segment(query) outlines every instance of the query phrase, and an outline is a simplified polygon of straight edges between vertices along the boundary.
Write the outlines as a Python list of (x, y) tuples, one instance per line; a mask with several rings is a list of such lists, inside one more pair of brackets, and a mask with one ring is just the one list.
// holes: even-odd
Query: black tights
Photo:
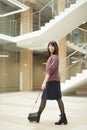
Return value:
[(44, 99), (42, 99), (40, 104), (39, 111), (38, 111), (40, 115), (42, 113), (46, 105), (46, 100)]
[(66, 113), (64, 111), (64, 105), (62, 99), (59, 99), (57, 100), (58, 104), (61, 114), (62, 114)]
[[(62, 114), (66, 113), (64, 111), (64, 105), (62, 99), (59, 99), (57, 100), (60, 111), (61, 115)], [(39, 111), (38, 111), (40, 115), (42, 113), (46, 105), (46, 100), (44, 99), (42, 99), (40, 104)]]

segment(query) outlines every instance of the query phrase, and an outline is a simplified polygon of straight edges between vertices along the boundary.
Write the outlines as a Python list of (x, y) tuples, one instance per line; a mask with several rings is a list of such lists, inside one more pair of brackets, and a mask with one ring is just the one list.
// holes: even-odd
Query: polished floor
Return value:
[(59, 119), (59, 114), (60, 114), (58, 106), (56, 101), (47, 101), (47, 104), (45, 109), (42, 114), (41, 118), (40, 123), (34, 123), (36, 122), (30, 123), (27, 119), (28, 113), (32, 112), (36, 112), (38, 109), (40, 102), (40, 96), (37, 103), (36, 104), (34, 109), (33, 110), (33, 106), (35, 102), (38, 95), (38, 92), (18, 92), (14, 93), (10, 93), (0, 94), (0, 130), (49, 130), (47, 129), (52, 130), (87, 130), (87, 97), (81, 97), (67, 96), (63, 96), (63, 100), (65, 105), (66, 113), (67, 113), (68, 125), (63, 125), (57, 126), (53, 123)]

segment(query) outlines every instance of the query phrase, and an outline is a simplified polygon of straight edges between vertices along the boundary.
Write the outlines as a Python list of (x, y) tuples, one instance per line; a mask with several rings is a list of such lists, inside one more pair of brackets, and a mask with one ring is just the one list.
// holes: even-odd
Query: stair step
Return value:
[(45, 27), (46, 26), (41, 26), (40, 30), (41, 29), (42, 31)]
[(82, 71), (82, 72), (87, 74), (87, 69), (83, 70)]
[(71, 80), (73, 80), (77, 77), (73, 76), (72, 75)]
[(46, 22), (45, 27), (49, 26), (50, 23), (47, 23)]
[(76, 90), (76, 94), (85, 95), (87, 95), (87, 88), (80, 88)]
[(66, 80), (65, 83), (67, 84), (71, 83), (71, 80)]
[(77, 73), (76, 76), (79, 77), (83, 74), (81, 73)]
[(65, 12), (69, 12), (70, 8), (69, 6), (69, 8), (65, 8), (64, 12), (65, 10)]
[(72, 4), (71, 3), (70, 8), (75, 8), (76, 4), (76, 3)]
[(55, 19), (51, 19), (49, 23), (53, 23)]

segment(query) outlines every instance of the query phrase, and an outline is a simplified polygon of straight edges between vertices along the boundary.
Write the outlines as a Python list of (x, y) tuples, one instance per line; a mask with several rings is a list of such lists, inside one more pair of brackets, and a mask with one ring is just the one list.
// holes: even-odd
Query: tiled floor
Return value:
[(68, 125), (64, 125), (58, 126), (54, 125), (54, 122), (58, 120), (59, 118), (59, 109), (57, 104), (56, 101), (47, 101), (47, 104), (45, 109), (43, 113), (42, 114), (41, 118), (40, 123), (34, 123), (36, 122), (30, 123), (27, 119), (28, 113), (32, 112), (36, 112), (38, 109), (40, 102), (40, 97), (33, 111), (32, 108), (35, 102), (36, 98), (38, 94), (38, 92), (19, 92), (17, 93), (12, 93), (0, 94), (0, 130), (49, 130), (47, 129), (54, 130), (83, 130), (87, 130), (87, 97), (79, 97), (63, 96), (63, 100), (64, 102), (67, 115), (68, 121)]

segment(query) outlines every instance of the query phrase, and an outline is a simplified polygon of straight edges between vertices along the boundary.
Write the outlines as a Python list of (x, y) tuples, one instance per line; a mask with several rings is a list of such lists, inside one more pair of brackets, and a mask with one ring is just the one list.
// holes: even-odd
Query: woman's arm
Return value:
[(51, 76), (53, 72), (54, 72), (58, 65), (58, 56), (53, 55), (53, 56), (49, 62), (46, 64), (48, 64), (47, 67), (45, 78), (42, 84), (41, 89), (44, 90), (46, 86), (46, 82), (47, 82), (50, 76), (50, 74)]
[(46, 82), (48, 81), (50, 75), (48, 73), (47, 75), (46, 73), (45, 78), (42, 84), (41, 89), (44, 90), (46, 86)]
[(58, 56), (57, 55), (53, 55), (48, 63), (47, 71), (46, 72), (51, 75), (54, 73), (57, 68), (59, 63)]

